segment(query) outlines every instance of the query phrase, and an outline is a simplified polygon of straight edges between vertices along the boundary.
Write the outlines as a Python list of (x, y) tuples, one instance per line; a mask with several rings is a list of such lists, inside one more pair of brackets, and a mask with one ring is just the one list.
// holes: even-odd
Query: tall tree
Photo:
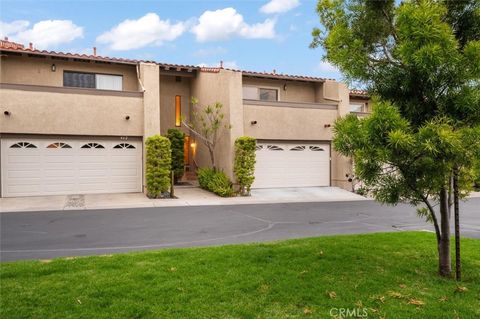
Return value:
[[(191, 123), (187, 123), (183, 118), (181, 123), (186, 127), (196, 136), (200, 139), (207, 148), (209, 152), (212, 167), (216, 172), (217, 168), (217, 163), (215, 154), (215, 150), (223, 130), (227, 130), (231, 129), (231, 125), (225, 123), (225, 113), (223, 113), (223, 104), (217, 102), (213, 104), (201, 107), (199, 111), (193, 111), (192, 116)], [(199, 107), (199, 102), (197, 98), (192, 97), (191, 102), (193, 108)]]
[[(417, 0), (402, 3), (397, 6), (394, 0), (320, 0), (317, 9), (323, 28), (313, 29), (312, 47), (322, 46), (325, 50), (325, 59), (340, 69), (348, 81), (361, 83), (368, 88), (369, 92), (388, 104), (375, 108), (374, 113), (382, 121), (365, 120), (371, 127), (362, 131), (372, 139), (379, 151), (360, 143), (352, 143), (351, 148), (341, 144), (365, 138), (346, 128), (354, 124), (352, 119), (338, 121), (336, 129), (337, 135), (335, 143), (341, 153), (353, 156), (356, 160), (358, 177), (369, 181), (378, 200), (393, 204), (403, 200), (416, 205), (423, 202), (427, 210), (419, 210), (434, 223), (437, 236), (440, 274), (446, 276), (451, 274), (450, 247), (450, 212), (449, 193), (454, 168), (459, 169), (459, 178), (467, 181), (471, 175), (471, 166), (454, 167), (455, 162), (464, 156), (466, 135), (473, 133), (466, 128), (475, 128), (480, 122), (480, 43), (477, 30), (480, 13), (478, 1), (470, 0), (461, 5), (451, 1)], [(403, 123), (401, 128), (388, 127), (391, 115), (396, 112)], [(401, 152), (386, 146), (389, 142), (403, 145)], [(402, 162), (396, 161), (390, 154), (403, 158), (406, 153), (411, 157)], [(458, 182), (464, 194), (468, 190), (468, 183)], [(364, 156), (367, 151), (374, 152), (375, 157)], [(438, 202), (438, 213), (435, 209), (434, 201)]]

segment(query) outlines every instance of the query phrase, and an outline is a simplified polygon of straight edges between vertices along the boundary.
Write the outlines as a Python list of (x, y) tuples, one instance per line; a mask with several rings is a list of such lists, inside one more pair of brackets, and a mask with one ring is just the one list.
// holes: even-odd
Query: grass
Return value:
[(1, 292), (0, 305), (0, 318), (248, 318), (330, 318), (330, 308), (366, 309), (369, 318), (480, 318), (480, 240), (462, 239), (464, 281), (458, 285), (453, 279), (443, 279), (436, 275), (437, 264), (434, 234), (418, 232), (402, 232), (311, 238), (269, 243), (202, 248), (180, 249), (45, 261), (1, 263), (0, 275)]

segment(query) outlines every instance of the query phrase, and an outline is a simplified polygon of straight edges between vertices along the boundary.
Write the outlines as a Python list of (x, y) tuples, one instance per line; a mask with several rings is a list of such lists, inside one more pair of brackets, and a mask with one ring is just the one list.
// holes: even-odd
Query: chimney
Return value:
[(224, 69), (223, 68), (223, 61), (220, 61), (220, 68)]
[(33, 50), (33, 44), (31, 41), (29, 44), (29, 49), (32, 50)]
[(96, 47), (93, 47), (93, 55), (96, 56), (97, 55), (97, 51)]
[(9, 38), (6, 36), (4, 38), (5, 41), (8, 41)]
[(276, 70), (274, 68), (273, 70), (273, 74), (276, 74)]

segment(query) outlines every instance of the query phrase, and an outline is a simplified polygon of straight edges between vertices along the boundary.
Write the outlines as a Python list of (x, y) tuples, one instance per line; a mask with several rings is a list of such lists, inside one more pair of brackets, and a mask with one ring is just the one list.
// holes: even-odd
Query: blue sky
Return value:
[(270, 72), (274, 69), (278, 72), (292, 74), (319, 76), (339, 79), (340, 75), (332, 66), (321, 61), (323, 53), (321, 49), (309, 49), (312, 27), (320, 25), (315, 10), (316, 2), (311, 0), (264, 0), (222, 1), (218, 0), (198, 1), (187, 0), (167, 1), (26, 1), (22, 0), (10, 1), (0, 0), (0, 35), (27, 44), (33, 41), (35, 48), (84, 53), (90, 53), (95, 45), (99, 55), (150, 60), (169, 63), (216, 66), (222, 59), (227, 67)]

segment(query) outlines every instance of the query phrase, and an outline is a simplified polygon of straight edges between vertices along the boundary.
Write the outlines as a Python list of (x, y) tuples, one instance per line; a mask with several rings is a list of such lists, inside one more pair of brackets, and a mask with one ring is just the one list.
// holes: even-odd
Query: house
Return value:
[(233, 144), (236, 138), (245, 134), (258, 139), (255, 187), (339, 186), (347, 189), (351, 187), (345, 175), (351, 171), (350, 160), (340, 156), (331, 148), (332, 128), (335, 119), (352, 111), (362, 115), (368, 112), (368, 97), (361, 91), (350, 92), (345, 84), (324, 78), (236, 70), (160, 63), (98, 56), (94, 49), (91, 55), (37, 50), (5, 39), (0, 42), (0, 109), (1, 197), (89, 193), (144, 192), (144, 139), (155, 134), (165, 134), (170, 127), (185, 130), (185, 168), (190, 170), (209, 165), (208, 151), (181, 123), (181, 116), (189, 119), (193, 111), (190, 96), (198, 97), (201, 106), (218, 101), (223, 103), (226, 119), (233, 127), (225, 131), (216, 150), (220, 168), (233, 178)]

